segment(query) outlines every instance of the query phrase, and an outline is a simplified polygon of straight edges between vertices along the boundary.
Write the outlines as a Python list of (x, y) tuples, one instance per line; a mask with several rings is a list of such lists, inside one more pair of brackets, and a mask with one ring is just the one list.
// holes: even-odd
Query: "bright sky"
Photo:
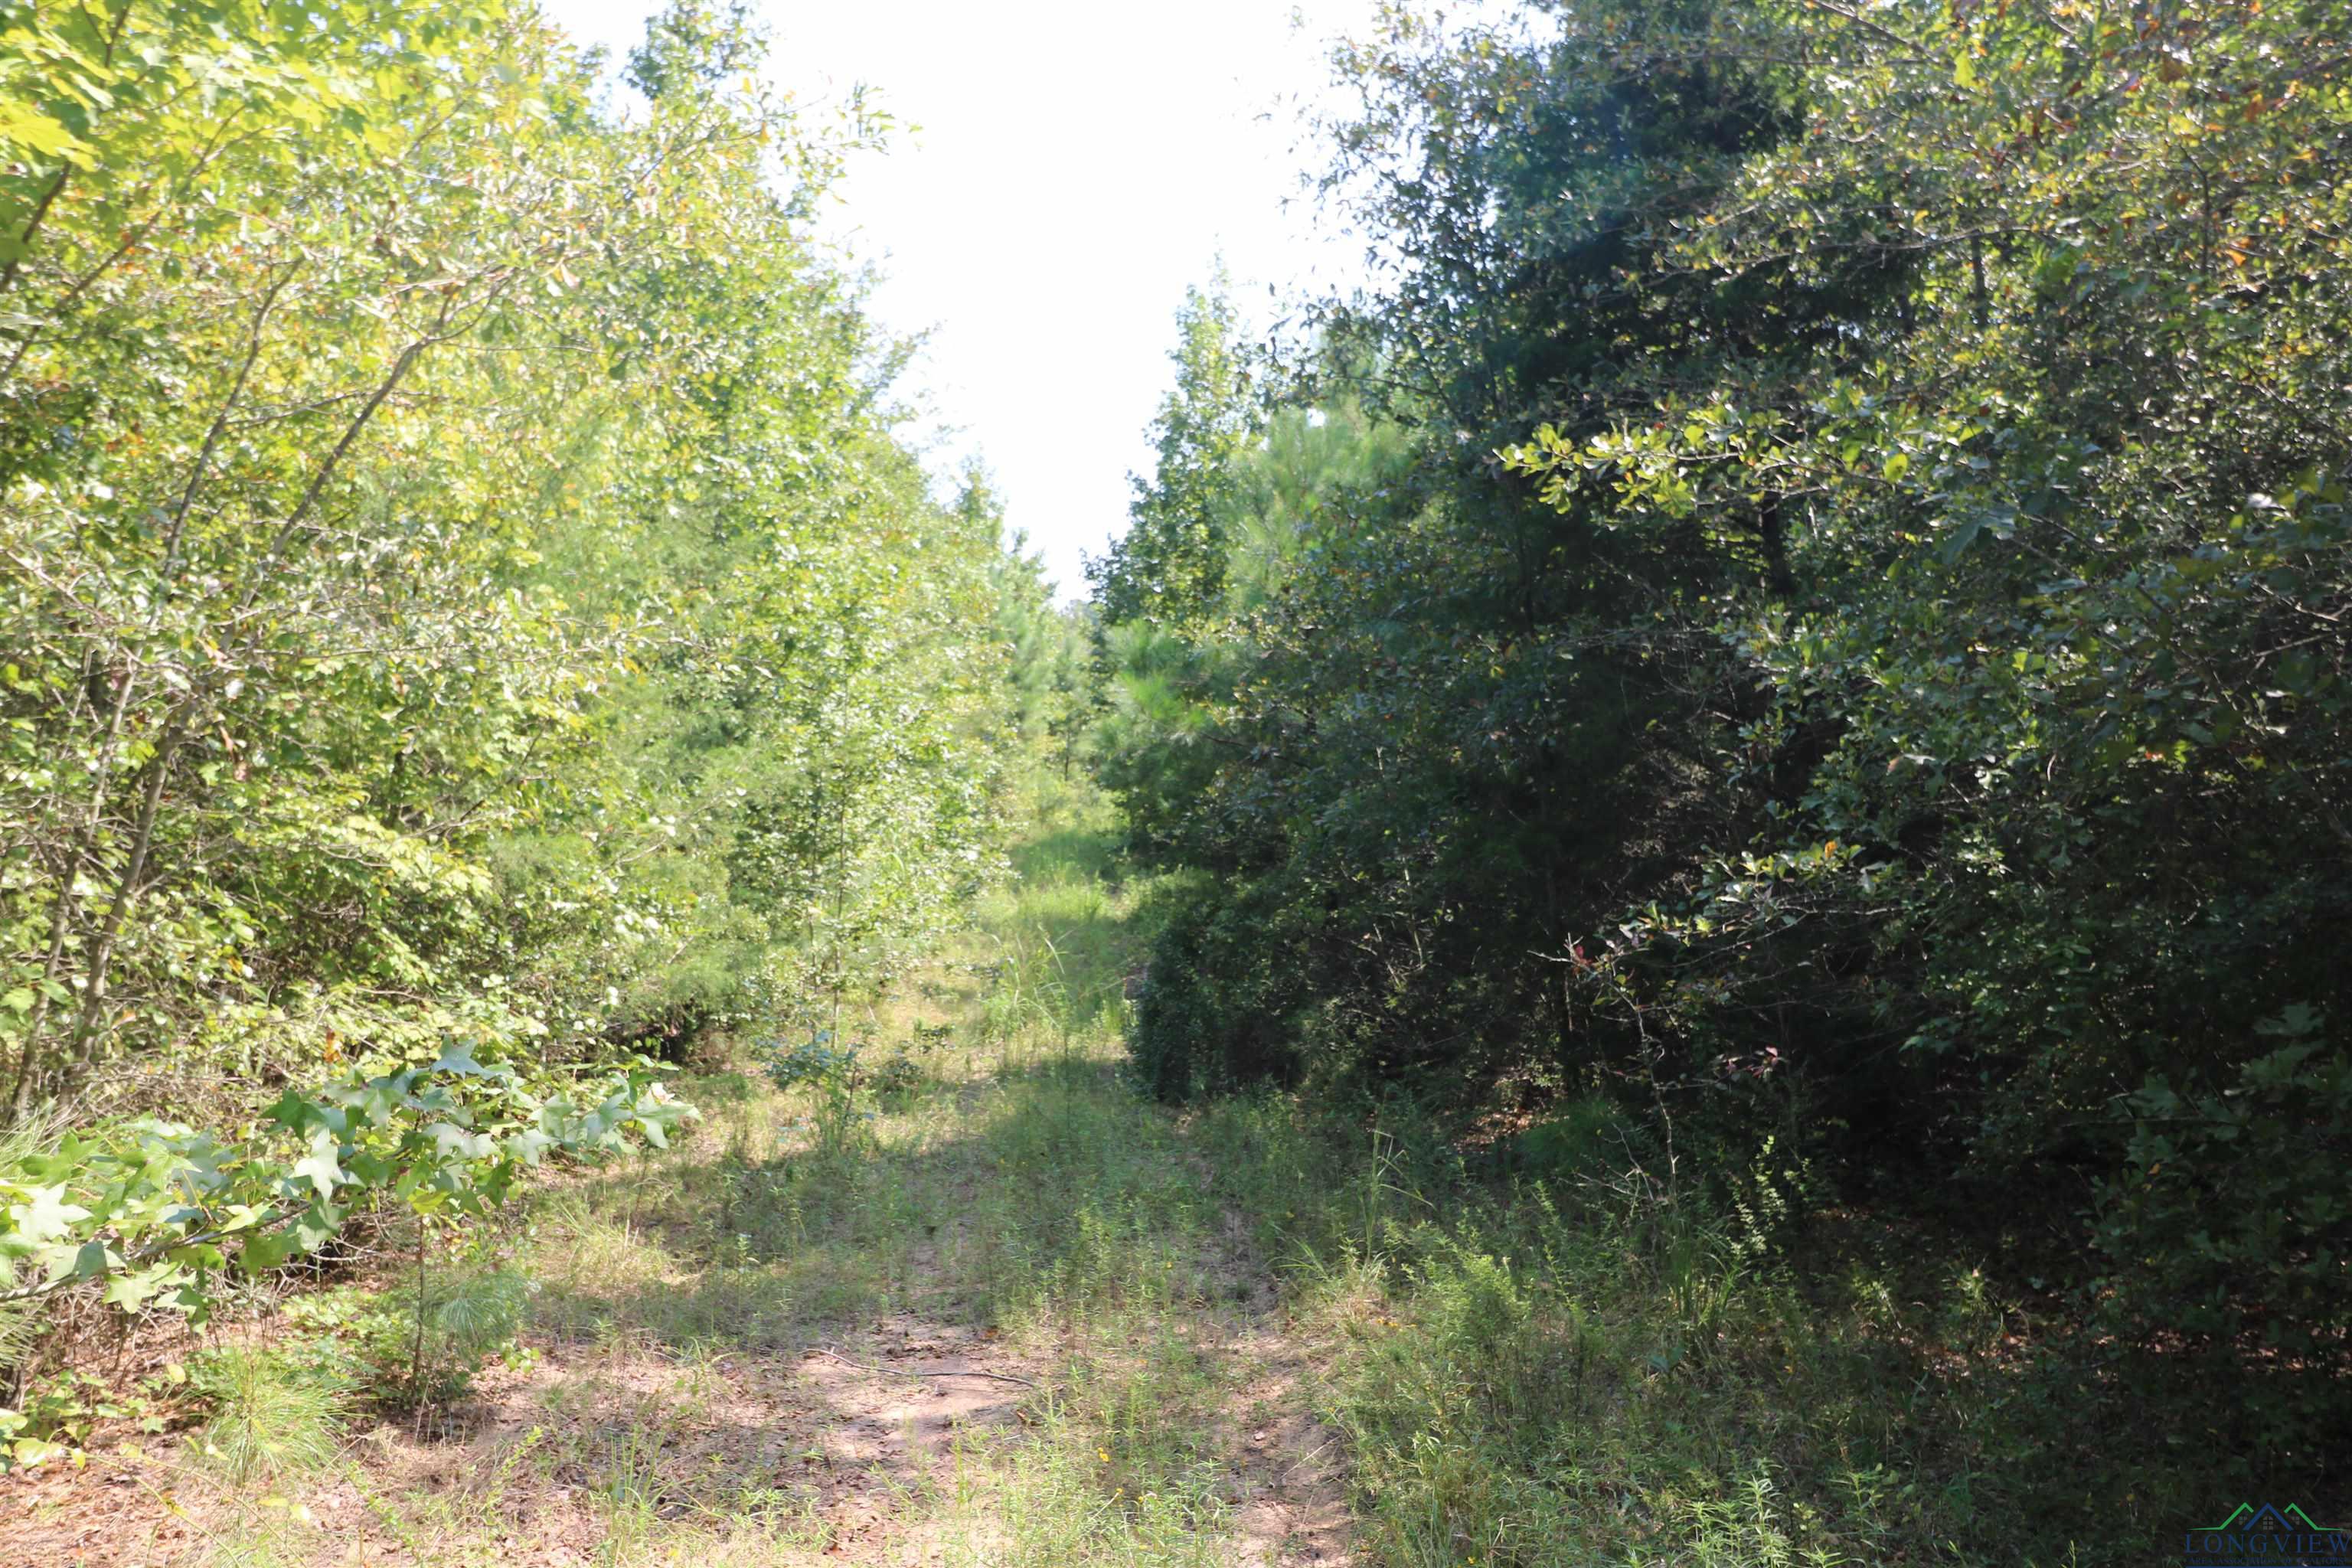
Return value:
[[(835, 226), (887, 274), (875, 311), (894, 331), (932, 333), (906, 389), (930, 410), (934, 471), (952, 473), (967, 453), (980, 456), (1066, 598), (1082, 595), (1081, 553), (1099, 554), (1124, 525), (1130, 472), (1150, 469), (1145, 427), (1170, 383), (1174, 316), (1188, 284), (1205, 280), (1222, 254), (1243, 305), (1262, 327), (1278, 314), (1268, 284), (1289, 295), (1359, 277), (1359, 249), (1298, 194), (1298, 174), (1323, 161), (1297, 126), (1298, 99), (1325, 91), (1324, 39), (1361, 26), (1373, 0), (1209, 0), (1151, 6), (1101, 0), (761, 0), (761, 18), (775, 38), (770, 74), (805, 100), (836, 100), (854, 83), (870, 84), (897, 118), (922, 129), (853, 168)], [(616, 60), (639, 38), (654, 0), (545, 0), (549, 12), (582, 43), (607, 45)]]

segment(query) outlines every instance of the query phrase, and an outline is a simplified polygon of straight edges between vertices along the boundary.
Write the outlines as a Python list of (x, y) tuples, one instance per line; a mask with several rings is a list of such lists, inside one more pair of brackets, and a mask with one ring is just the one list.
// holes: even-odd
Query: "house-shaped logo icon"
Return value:
[(2243, 1503), (2220, 1524), (2192, 1529), (2184, 1535), (2182, 1568), (2221, 1568), (2221, 1564), (2272, 1565), (2275, 1568), (2352, 1568), (2352, 1527), (2320, 1525), (2299, 1505), (2276, 1506), (2267, 1503)]

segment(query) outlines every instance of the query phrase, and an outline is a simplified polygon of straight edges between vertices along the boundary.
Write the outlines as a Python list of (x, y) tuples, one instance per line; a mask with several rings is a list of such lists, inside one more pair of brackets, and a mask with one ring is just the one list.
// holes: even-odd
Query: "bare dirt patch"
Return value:
[(1305, 1564), (1341, 1568), (1352, 1563), (1353, 1527), (1345, 1495), (1346, 1476), (1338, 1436), (1313, 1415), (1307, 1389), (1313, 1369), (1312, 1356), (1278, 1321), (1263, 1320), (1234, 1343), (1229, 1352), (1251, 1369), (1229, 1403), (1229, 1418), (1244, 1428), (1236, 1468), (1242, 1501), (1234, 1519), (1239, 1548), (1236, 1563), (1255, 1568), (1290, 1568)]

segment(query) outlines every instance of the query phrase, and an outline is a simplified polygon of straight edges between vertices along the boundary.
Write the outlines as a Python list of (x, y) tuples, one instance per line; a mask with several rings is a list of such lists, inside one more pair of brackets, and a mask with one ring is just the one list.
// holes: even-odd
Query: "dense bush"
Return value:
[(529, 9), (493, 0), (340, 6), (329, 19), (260, 5), (127, 0), (97, 9), (9, 8), (0, 65), (13, 110), (0, 121), (0, 1097), (12, 1115), (62, 1097), (94, 1110), (235, 1114), (225, 1079), (306, 1079), (373, 1049), (433, 1051), (454, 1031), (483, 1029), (551, 1061), (681, 1037), (815, 985), (858, 984), (894, 969), (992, 865), (993, 779), (1057, 629), (1034, 570), (1007, 555), (984, 495), (943, 506), (896, 429), (887, 378), (897, 349), (863, 313), (859, 278), (809, 232), (812, 207), (886, 122), (855, 103), (831, 121), (744, 89), (759, 50), (739, 17), (687, 5), (630, 62), (647, 103), (628, 115), (599, 96), (593, 68)]
[[(1115, 691), (1102, 742), (1139, 851), (1217, 874), (1213, 900), (1169, 928), (1136, 1037), (1149, 1079), (1175, 1094), (1248, 1075), (1417, 1087), (1469, 1111), (1599, 1089), (1738, 1167), (1769, 1139), (1854, 1196), (1931, 1209), (2114, 1330), (2319, 1370), (2340, 1358), (2352, 1288), (2342, 1058), (2352, 880), (2345, 616), (2352, 607), (2352, 516), (2346, 504), (2351, 125), (2339, 82), (2296, 64), (2345, 24), (2342, 6), (1873, 7), (1868, 15), (1735, 0), (1573, 7), (1533, 0), (1465, 22), (1400, 10), (1334, 58), (1361, 108), (1335, 124), (1328, 195), (1356, 219), (1383, 268), (1374, 297), (1328, 310), (1318, 359), (1256, 377), (1288, 389), (1223, 447), (1168, 442), (1140, 537), (1214, 542), (1223, 564), (1135, 581), (1165, 547), (1116, 555), (1100, 595)], [(1318, 428), (1402, 445), (1409, 461), (1313, 487), (1286, 511), (1249, 481), (1295, 464), (1272, 432), (1310, 414)], [(1198, 341), (1219, 319), (1194, 313), (1171, 416), (1246, 398)]]
[[(0, 14), (0, 1373), (27, 1364), (31, 1300), (80, 1286), (123, 1313), (209, 1310), (229, 1268), (257, 1275), (320, 1248), (356, 1215), (406, 1211), (417, 1237), (495, 1206), (545, 1151), (593, 1155), (684, 1115), (641, 1058), (679, 1058), (696, 1034), (858, 993), (895, 973), (995, 870), (1000, 763), (1070, 714), (1074, 636), (974, 475), (953, 502), (934, 495), (888, 389), (900, 351), (864, 313), (862, 275), (811, 226), (846, 156), (887, 129), (861, 100), (821, 117), (766, 95), (741, 11), (682, 3), (628, 59), (629, 108), (533, 7), (496, 0), (280, 5), (123, 0)], [(467, 1300), (419, 1276), (404, 1397), (440, 1397), (471, 1359)]]

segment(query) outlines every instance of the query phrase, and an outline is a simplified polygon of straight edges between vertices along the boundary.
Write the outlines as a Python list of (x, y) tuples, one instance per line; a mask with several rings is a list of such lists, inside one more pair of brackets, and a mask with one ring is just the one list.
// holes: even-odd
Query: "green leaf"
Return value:
[(338, 1159), (340, 1142), (331, 1131), (322, 1130), (314, 1134), (309, 1153), (291, 1167), (290, 1174), (293, 1179), (309, 1181), (316, 1194), (322, 1199), (331, 1196), (344, 1176)]
[(279, 1266), (298, 1254), (299, 1249), (294, 1237), (282, 1231), (252, 1237), (246, 1241), (238, 1256), (239, 1267), (249, 1275), (257, 1275)]
[(38, 154), (54, 155), (88, 151), (62, 121), (27, 107), (0, 111), (0, 142), (11, 142)]
[(491, 1152), (492, 1141), (488, 1135), (474, 1133), (451, 1122), (444, 1121), (431, 1124), (426, 1131), (433, 1142), (436, 1154), (445, 1162), (461, 1162), (486, 1159)]
[(118, 1274), (109, 1280), (103, 1296), (106, 1303), (134, 1311), (151, 1299), (175, 1285), (184, 1271), (175, 1264), (165, 1262), (137, 1272)]
[(89, 1210), (64, 1201), (67, 1186), (59, 1185), (28, 1188), (29, 1202), (11, 1205), (8, 1211), (16, 1238), (29, 1243), (47, 1243), (66, 1236), (73, 1226), (92, 1217)]

